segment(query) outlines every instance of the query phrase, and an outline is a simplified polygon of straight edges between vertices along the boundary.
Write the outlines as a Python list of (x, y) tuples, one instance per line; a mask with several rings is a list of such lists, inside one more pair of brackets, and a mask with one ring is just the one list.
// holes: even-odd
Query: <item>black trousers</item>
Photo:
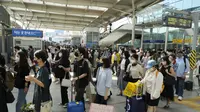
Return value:
[(68, 87), (65, 87), (61, 86), (61, 85), (63, 78), (60, 78), (60, 82), (61, 94), (61, 101), (62, 105), (66, 105), (64, 104), (69, 103), (68, 94)]
[(118, 65), (117, 61), (114, 61), (114, 62), (111, 67), (111, 68), (113, 72), (114, 73), (115, 73), (114, 68), (114, 66), (117, 73), (117, 69)]
[(86, 87), (84, 88), (80, 88), (76, 87), (76, 94), (77, 92), (75, 99), (75, 101), (82, 101), (84, 106), (84, 110), (85, 108), (85, 104), (84, 95)]
[(104, 96), (102, 96), (97, 93), (96, 96), (95, 103), (100, 104), (107, 105), (107, 100), (104, 100)]

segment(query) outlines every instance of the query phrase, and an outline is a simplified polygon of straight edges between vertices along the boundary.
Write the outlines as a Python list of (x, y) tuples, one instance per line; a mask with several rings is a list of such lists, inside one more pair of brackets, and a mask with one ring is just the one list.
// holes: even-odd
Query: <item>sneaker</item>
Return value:
[(85, 99), (86, 102), (90, 102), (89, 101), (88, 97), (87, 99)]
[(61, 103), (57, 104), (60, 106), (63, 106), (63, 104)]
[(176, 94), (173, 95), (176, 97), (178, 97), (178, 95)]
[(67, 105), (64, 105), (63, 108), (67, 108)]
[(169, 105), (166, 105), (162, 108), (167, 109), (169, 108)]
[(179, 96), (178, 99), (180, 101), (182, 101), (183, 97)]
[(63, 105), (63, 108), (67, 108), (67, 103)]

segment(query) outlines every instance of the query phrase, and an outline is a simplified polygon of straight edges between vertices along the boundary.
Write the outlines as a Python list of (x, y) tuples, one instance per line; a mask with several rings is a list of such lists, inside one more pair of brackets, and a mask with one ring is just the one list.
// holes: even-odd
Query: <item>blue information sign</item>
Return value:
[(20, 37), (18, 36), (23, 37), (41, 37), (42, 39), (43, 35), (43, 31), (37, 30), (31, 30), (17, 29), (12, 29), (12, 36), (15, 37)]

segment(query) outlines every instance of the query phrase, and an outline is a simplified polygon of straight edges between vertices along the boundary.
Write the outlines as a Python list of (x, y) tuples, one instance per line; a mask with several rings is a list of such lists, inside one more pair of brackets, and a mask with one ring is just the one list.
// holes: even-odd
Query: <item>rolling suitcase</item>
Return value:
[[(72, 99), (74, 99), (73, 94), (74, 96), (75, 90), (74, 83), (71, 83), (71, 102), (68, 103), (67, 112), (84, 112), (84, 106), (83, 102), (77, 102)], [(73, 75), (70, 76), (73, 77)], [(71, 72), (70, 74), (72, 74)]]
[(193, 89), (193, 82), (191, 81), (186, 81), (184, 85), (185, 85), (185, 89), (188, 91), (192, 91)]

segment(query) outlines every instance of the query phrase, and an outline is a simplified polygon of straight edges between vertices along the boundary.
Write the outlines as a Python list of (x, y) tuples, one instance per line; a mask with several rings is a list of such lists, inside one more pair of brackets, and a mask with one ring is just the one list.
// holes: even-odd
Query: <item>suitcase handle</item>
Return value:
[(136, 95), (136, 100), (142, 100), (144, 98), (137, 96)]

